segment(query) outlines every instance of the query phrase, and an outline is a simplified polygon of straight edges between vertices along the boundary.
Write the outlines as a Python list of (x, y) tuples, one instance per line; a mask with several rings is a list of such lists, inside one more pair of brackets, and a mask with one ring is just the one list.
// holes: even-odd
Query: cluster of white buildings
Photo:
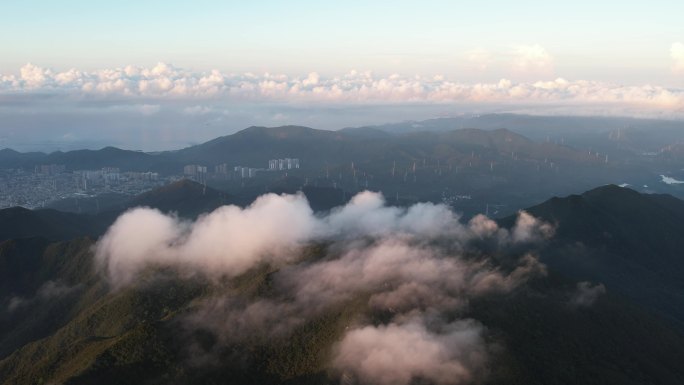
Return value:
[(269, 165), (268, 170), (282, 170), (297, 169), (300, 167), (299, 158), (286, 158), (284, 159), (273, 159), (269, 160)]
[(262, 170), (264, 169), (253, 168), (240, 166), (236, 166), (235, 168), (234, 166), (234, 173), (235, 171), (237, 177), (242, 178), (252, 178), (256, 176), (257, 172)]
[(232, 171), (228, 164), (224, 163), (222, 164), (221, 164), (214, 166), (214, 173), (216, 174), (223, 175), (227, 175)]
[(73, 172), (74, 181), (77, 189), (87, 191), (95, 187), (109, 187), (131, 183), (157, 183), (160, 179), (159, 174), (155, 172), (121, 172), (119, 168), (115, 167), (105, 167), (99, 170), (77, 170)]
[(84, 190), (88, 190), (90, 186), (101, 185), (107, 186), (119, 184), (121, 177), (120, 169), (115, 167), (106, 167), (99, 170), (79, 170), (73, 171), (74, 180), (77, 188)]
[(183, 171), (184, 176), (201, 183), (206, 183), (207, 168), (206, 166), (196, 165), (185, 165)]
[[(226, 179), (233, 179), (252, 178), (256, 177), (258, 172), (270, 171), (291, 170), (300, 168), (300, 162), (298, 158), (286, 158), (282, 159), (270, 159), (268, 169), (242, 166), (237, 166), (231, 167), (226, 163), (215, 165), (213, 169), (213, 175), (210, 175), (211, 178)], [(192, 164), (184, 166), (183, 173), (185, 177), (202, 183), (206, 181), (208, 170), (206, 166)]]
[(194, 165), (185, 165), (183, 171), (184, 175), (189, 176), (195, 176), (208, 173), (207, 172), (207, 168), (206, 166)]
[[(233, 178), (255, 178), (258, 172), (300, 169), (300, 162), (298, 158), (285, 158), (283, 159), (273, 159), (269, 160), (268, 167), (267, 169), (241, 166), (237, 166), (233, 167)], [(227, 164), (215, 165), (215, 170), (216, 174), (228, 174), (228, 168)]]
[(66, 166), (62, 164), (45, 164), (43, 165), (36, 165), (33, 171), (37, 174), (46, 175), (55, 175), (66, 172)]

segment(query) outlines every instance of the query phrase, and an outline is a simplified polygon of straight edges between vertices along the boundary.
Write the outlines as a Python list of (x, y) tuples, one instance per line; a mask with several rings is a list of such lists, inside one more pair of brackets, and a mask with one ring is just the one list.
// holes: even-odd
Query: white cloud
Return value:
[(533, 45), (520, 45), (513, 48), (513, 55), (512, 65), (514, 70), (524, 72), (532, 72), (538, 75), (544, 75), (552, 72), (553, 68), (553, 57), (541, 46), (537, 44)]
[[(96, 245), (96, 261), (113, 286), (134, 285), (150, 276), (138, 274), (149, 267), (173, 268), (181, 277), (204, 275), (222, 286), (230, 279), (257, 267), (268, 267), (270, 294), (242, 296), (241, 290), (215, 291), (215, 295), (196, 300), (181, 321), (188, 331), (199, 328), (216, 336), (216, 348), (236, 343), (269, 343), (272, 339), (287, 335), (306, 322), (353, 303), (360, 315), (349, 321), (330, 354), (330, 372), (358, 383), (385, 385), (405, 385), (427, 382), (438, 385), (476, 383), (486, 374), (489, 350), (485, 326), (472, 319), (454, 319), (474, 299), (510, 292), (529, 280), (546, 275), (545, 267), (531, 253), (534, 234), (542, 234), (545, 224), (525, 214), (510, 231), (481, 216), (464, 225), (446, 205), (416, 204), (408, 208), (386, 206), (382, 194), (366, 191), (356, 195), (348, 204), (326, 214), (315, 215), (303, 195), (262, 195), (250, 207), (223, 206), (193, 222), (186, 222), (149, 208), (136, 208), (121, 215)], [(517, 258), (517, 265), (504, 268), (480, 248), (485, 240), (493, 253)], [(315, 255), (301, 252), (301, 246), (317, 244)], [(381, 314), (384, 321), (371, 323), (369, 316)], [(192, 356), (211, 353), (204, 348)], [(49, 289), (57, 294), (62, 289), (56, 286)]]
[[(75, 69), (59, 72), (29, 64), (21, 68), (20, 75), (0, 75), (0, 93), (34, 93), (67, 95), (74, 98), (125, 99), (133, 103), (155, 105), (164, 100), (180, 100), (193, 103), (182, 112), (186, 114), (200, 114), (208, 112), (204, 108), (191, 106), (199, 102), (255, 102), (337, 104), (459, 103), (463, 104), (521, 106), (532, 108), (538, 105), (548, 109), (566, 106), (578, 111), (585, 109), (603, 114), (642, 116), (655, 115), (673, 115), (680, 116), (684, 114), (684, 89), (653, 86), (627, 86), (594, 81), (557, 79), (553, 80), (518, 82), (505, 79), (490, 83), (462, 83), (441, 76), (431, 77), (403, 76), (397, 75), (381, 76), (368, 72), (353, 71), (343, 76), (323, 77), (313, 72), (303, 79), (280, 74), (231, 74), (218, 71), (196, 72), (161, 63), (151, 68), (131, 66), (87, 72)], [(550, 74), (553, 63), (551, 56), (539, 45), (516, 47), (513, 66), (516, 70), (541, 76)], [(672, 69), (684, 69), (684, 45), (675, 42), (671, 51), (675, 64)]]
[(232, 206), (224, 206), (199, 218), (191, 227), (173, 217), (167, 216), (156, 210), (141, 208), (131, 210), (120, 216), (98, 244), (98, 257), (113, 281), (126, 283), (130, 282), (137, 271), (151, 264), (176, 264), (212, 274), (238, 275), (261, 261), (268, 262), (268, 252), (296, 246), (298, 242), (309, 238), (314, 231), (316, 221), (303, 195), (278, 196), (274, 194), (268, 194), (259, 198), (245, 210)]
[(483, 370), (486, 360), (486, 350), (482, 335), (482, 326), (473, 321), (464, 320), (452, 323), (444, 333), (436, 333), (427, 329), (420, 320), (413, 320), (405, 324), (392, 323), (386, 326), (366, 326), (349, 332), (339, 344), (333, 364), (336, 368), (358, 379), (363, 383), (383, 385), (409, 385), (420, 379), (420, 383), (429, 383), (439, 385), (455, 385), (475, 382), (477, 370)]
[(45, 70), (35, 65), (28, 63), (20, 69), (20, 76), (26, 87), (30, 89), (33, 88), (37, 88), (43, 86), (47, 80), (51, 77), (52, 73), (50, 70)]
[[(267, 194), (260, 197), (250, 206), (244, 209), (234, 206), (223, 206), (201, 217), (195, 223), (188, 223), (149, 208), (136, 208), (121, 215), (98, 243), (97, 259), (114, 283), (130, 283), (139, 271), (150, 265), (177, 265), (213, 276), (220, 275), (235, 276), (260, 263), (284, 263), (289, 257), (285, 250), (296, 248), (301, 243), (319, 239), (361, 239), (365, 237), (411, 236), (426, 239), (448, 236), (455, 243), (463, 243), (469, 239), (494, 236), (497, 243), (504, 246), (514, 243), (539, 241), (551, 235), (548, 225), (522, 212), (512, 232), (497, 227), (493, 222), (486, 225), (494, 228), (487, 232), (481, 231), (483, 226), (472, 221), (468, 226), (461, 224), (458, 217), (447, 206), (421, 202), (408, 208), (386, 206), (384, 198), (378, 193), (365, 191), (358, 194), (346, 205), (334, 210), (324, 217), (315, 216), (304, 196)], [(331, 276), (343, 277), (342, 271), (368, 271), (367, 261), (376, 261), (375, 265), (380, 266), (387, 261), (402, 261), (404, 279), (425, 273), (432, 265), (424, 261), (422, 265), (409, 263), (420, 258), (424, 251), (418, 248), (405, 248), (403, 242), (381, 243), (368, 254), (359, 255), (352, 253), (342, 261), (344, 266), (338, 266), (337, 262), (321, 263), (310, 279), (302, 280), (312, 289), (316, 277), (324, 276), (325, 271), (336, 271)], [(497, 271), (485, 276), (473, 276), (474, 287), (486, 288), (493, 290), (511, 285)], [(453, 271), (453, 278), (462, 268), (443, 261), (436, 261), (436, 271)], [(534, 269), (534, 262), (524, 259), (520, 272)], [(423, 283), (434, 284), (437, 278), (431, 276)], [(318, 295), (326, 291), (321, 286), (314, 294)], [(369, 277), (371, 285), (378, 283)]]
[(307, 78), (303, 80), (302, 84), (305, 86), (313, 86), (317, 85), (320, 79), (319, 73), (313, 72), (309, 74)]
[(684, 73), (684, 44), (680, 42), (676, 42), (672, 44), (670, 50), (670, 54), (673, 61), (672, 70), (676, 73)]

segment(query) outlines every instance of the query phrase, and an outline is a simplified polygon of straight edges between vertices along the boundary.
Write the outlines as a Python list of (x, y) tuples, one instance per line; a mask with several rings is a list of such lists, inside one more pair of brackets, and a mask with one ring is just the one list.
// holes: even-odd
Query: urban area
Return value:
[(301, 168), (299, 158), (269, 159), (267, 167), (259, 168), (222, 164), (212, 167), (195, 164), (186, 165), (176, 175), (162, 175), (156, 172), (138, 172), (122, 170), (116, 167), (106, 167), (95, 170), (68, 170), (65, 165), (55, 164), (45, 164), (37, 165), (32, 169), (0, 169), (0, 208), (19, 206), (33, 209), (44, 207), (51, 202), (74, 197), (93, 197), (106, 193), (115, 193), (133, 196), (158, 187), (183, 179), (189, 179), (203, 184), (212, 179), (223, 180), (236, 180), (254, 178), (260, 173), (292, 170)]

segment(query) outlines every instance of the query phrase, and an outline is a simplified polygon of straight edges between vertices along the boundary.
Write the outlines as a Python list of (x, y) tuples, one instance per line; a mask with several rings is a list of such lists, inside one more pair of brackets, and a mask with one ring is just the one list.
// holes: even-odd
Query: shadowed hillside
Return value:
[[(304, 309), (288, 313), (299, 293), (290, 286), (314, 284), (324, 271), (292, 281), (282, 281), (298, 271), (336, 263), (342, 244), (312, 242), (302, 246), (287, 264), (260, 263), (240, 274), (213, 279), (188, 269), (159, 266), (143, 269), (131, 284), (116, 287), (97, 266), (93, 239), (82, 239), (53, 243), (47, 239), (29, 238), (0, 242), (0, 376), (6, 384), (31, 384), (45, 382), (73, 384), (165, 383), (280, 384), (335, 384), (354, 378), (329, 368), (341, 341), (356, 323), (382, 326), (394, 318), (395, 308), (375, 308), (372, 291), (341, 292), (340, 300), (314, 311), (317, 291)], [(681, 240), (665, 241), (666, 233), (681, 227), (684, 202), (668, 196), (642, 194), (613, 186), (605, 186), (574, 197), (554, 198), (527, 211), (556, 225), (554, 237), (538, 246), (549, 272), (522, 279), (520, 285), (476, 297), (430, 320), (436, 323), (463, 320), (449, 325), (481, 325), (487, 360), (482, 373), (463, 383), (504, 384), (564, 384), (568, 383), (625, 384), (678, 384), (684, 380), (680, 357), (684, 356), (684, 335), (675, 325), (680, 316), (675, 310), (684, 290), (678, 282), (681, 260), (676, 256)], [(515, 264), (519, 254), (527, 254), (528, 241), (503, 249), (492, 248), (492, 239), (478, 238), (464, 248), (433, 260), (422, 255), (422, 263), (406, 272), (410, 278), (437, 260), (483, 270), (484, 275), (509, 274), (507, 280), (517, 279)], [(137, 203), (190, 214), (198, 207), (187, 201), (207, 197), (205, 209), (223, 196), (187, 180), (135, 199)], [(324, 206), (341, 198), (335, 190), (313, 191)], [(269, 329), (282, 330), (274, 334), (252, 333), (260, 329), (270, 310), (277, 313)], [(402, 269), (402, 265), (383, 265), (381, 272)], [(435, 247), (454, 241), (450, 238), (434, 242)], [(416, 310), (431, 313), (419, 300)], [(338, 274), (355, 267), (352, 259)], [(444, 282), (461, 281), (457, 273)], [(346, 282), (337, 282), (332, 288), (345, 287)], [(244, 316), (247, 322), (233, 324)]]
[(545, 252), (544, 260), (549, 266), (578, 279), (589, 279), (605, 283), (608, 288), (621, 292), (640, 303), (656, 309), (684, 328), (684, 286), (681, 277), (684, 272), (684, 239), (681, 235), (684, 224), (684, 202), (669, 195), (641, 194), (629, 189), (610, 185), (594, 189), (583, 194), (551, 199), (527, 210), (531, 214), (556, 224), (556, 236)]

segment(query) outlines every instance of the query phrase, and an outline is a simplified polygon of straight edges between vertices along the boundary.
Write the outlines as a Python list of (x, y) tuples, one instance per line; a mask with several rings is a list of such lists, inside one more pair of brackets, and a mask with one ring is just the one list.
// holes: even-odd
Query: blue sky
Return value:
[[(579, 79), (602, 80), (633, 84), (648, 82), (663, 85), (682, 85), (681, 77), (672, 73), (670, 51), (672, 44), (684, 40), (683, 1), (482, 1), (462, 3), (453, 1), (184, 1), (125, 1), (7, 1), (0, 4), (0, 74), (14, 71), (27, 62), (63, 70), (74, 67), (85, 70), (129, 65), (153, 65), (160, 61), (195, 69), (220, 69), (226, 71), (276, 72), (299, 75), (314, 71), (324, 74), (343, 73), (352, 69), (388, 73), (433, 75), (437, 74), (480, 81), (516, 77), (505, 64), (518, 46), (539, 45), (553, 58), (553, 72), (541, 75)], [(476, 57), (488, 62), (487, 66), (472, 64)]]
[(432, 0), (414, 1), (162, 1), (154, 0), (85, 1), (0, 1), (0, 148), (40, 149), (95, 148), (108, 144), (151, 150), (181, 147), (254, 125), (302, 124), (325, 129), (472, 113), (503, 112), (542, 114), (626, 116), (684, 120), (684, 1), (589, 1), (489, 0), (464, 2)]

